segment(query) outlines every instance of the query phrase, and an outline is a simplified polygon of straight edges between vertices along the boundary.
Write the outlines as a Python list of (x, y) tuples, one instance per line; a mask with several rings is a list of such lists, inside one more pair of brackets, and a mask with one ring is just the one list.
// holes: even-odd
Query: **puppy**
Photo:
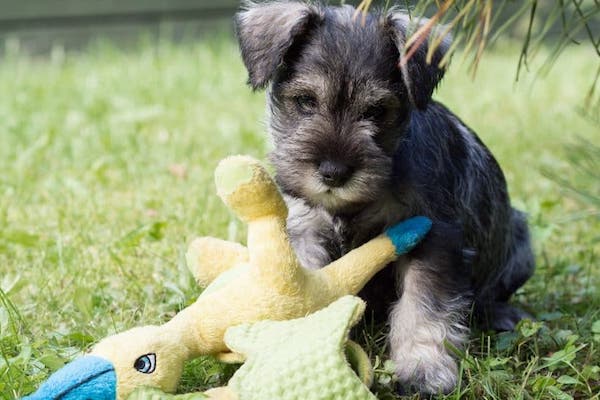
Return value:
[[(427, 61), (428, 43), (423, 43), (408, 60), (403, 54), (410, 18), (398, 10), (356, 18), (352, 6), (331, 7), (279, 1), (258, 4), (250, 3), (236, 15), (236, 30), (250, 85), (255, 89), (267, 87), (268, 126), (275, 145), (270, 157), (276, 169), (276, 178), (290, 206), (288, 230), (296, 250), (305, 268), (319, 268), (407, 217), (425, 214), (434, 220), (434, 230), (417, 250), (376, 276), (362, 294), (377, 315), (382, 309), (388, 313), (390, 357), (395, 361), (399, 382), (424, 393), (449, 393), (457, 383), (457, 363), (449, 353), (447, 343), (460, 348), (468, 337), (467, 317), (471, 309), (490, 328), (509, 331), (524, 315), (506, 301), (533, 273), (534, 261), (524, 214), (511, 208), (503, 172), (487, 148), (463, 122), (430, 96), (445, 72), (438, 65), (451, 44), (447, 37), (433, 53), (430, 65)], [(465, 249), (472, 249), (469, 264), (464, 264)]]

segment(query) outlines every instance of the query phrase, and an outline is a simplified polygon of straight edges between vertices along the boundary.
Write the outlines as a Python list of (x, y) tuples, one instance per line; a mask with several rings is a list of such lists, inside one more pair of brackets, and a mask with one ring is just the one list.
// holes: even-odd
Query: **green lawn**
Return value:
[[(232, 153), (247, 153), (264, 159), (269, 145), (264, 133), (264, 93), (253, 94), (245, 84), (246, 74), (233, 41), (222, 38), (194, 45), (140, 44), (138, 49), (122, 51), (100, 44), (77, 56), (53, 52), (51, 60), (38, 60), (11, 53), (0, 62), (0, 399), (17, 398), (34, 390), (50, 373), (106, 335), (138, 325), (164, 322), (199, 295), (182, 259), (187, 244), (196, 234), (243, 240), (244, 226), (229, 214), (214, 192), (212, 174), (218, 160)], [(437, 96), (478, 132), (498, 158), (506, 174), (514, 203), (529, 211), (537, 254), (537, 275), (515, 296), (540, 322), (522, 324), (518, 332), (489, 336), (476, 333), (462, 359), (462, 385), (447, 399), (598, 399), (600, 390), (600, 205), (582, 201), (573, 192), (545, 177), (550, 174), (598, 194), (599, 181), (573, 168), (579, 154), (567, 152), (565, 145), (576, 143), (580, 137), (600, 143), (599, 125), (577, 113), (594, 74), (593, 55), (587, 48), (567, 51), (547, 76), (534, 80), (531, 73), (514, 85), (518, 48), (508, 45), (486, 55), (474, 81), (456, 59)], [(199, 390), (224, 382), (232, 371), (207, 358), (189, 364), (181, 391)], [(389, 366), (377, 358), (382, 352), (373, 336), (367, 345), (378, 365), (376, 390), (380, 399), (392, 399)]]

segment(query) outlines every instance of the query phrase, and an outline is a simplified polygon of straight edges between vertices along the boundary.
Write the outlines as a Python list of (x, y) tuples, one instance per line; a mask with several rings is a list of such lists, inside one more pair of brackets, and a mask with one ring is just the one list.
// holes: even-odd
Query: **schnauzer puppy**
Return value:
[[(276, 169), (276, 178), (290, 206), (288, 230), (300, 260), (306, 268), (319, 268), (401, 220), (414, 215), (428, 215), (434, 222), (434, 230), (412, 254), (379, 273), (362, 294), (373, 311), (385, 310), (389, 321), (389, 348), (401, 384), (426, 393), (450, 392), (457, 384), (457, 363), (448, 352), (448, 344), (460, 348), (468, 336), (468, 316), (471, 310), (490, 328), (510, 331), (524, 314), (506, 303), (510, 297), (533, 273), (534, 263), (525, 215), (511, 207), (503, 173), (488, 149), (462, 121), (442, 105), (430, 99), (444, 72), (439, 64), (450, 44), (446, 37), (427, 63), (428, 41), (423, 42), (410, 58), (403, 56), (410, 22), (406, 14), (396, 10), (356, 17), (352, 6), (331, 7), (279, 1), (249, 5), (236, 16), (236, 28), (242, 57), (249, 74), (249, 84), (255, 89), (267, 87), (268, 126), (275, 145), (270, 157)], [(469, 263), (464, 262), (465, 249), (470, 249)]]

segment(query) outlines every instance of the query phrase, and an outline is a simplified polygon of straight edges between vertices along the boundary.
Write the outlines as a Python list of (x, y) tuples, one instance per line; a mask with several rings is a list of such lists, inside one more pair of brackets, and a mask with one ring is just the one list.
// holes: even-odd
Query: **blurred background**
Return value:
[[(16, 41), (33, 54), (44, 54), (57, 47), (69, 49), (81, 49), (94, 40), (99, 38), (111, 40), (124, 46), (135, 43), (140, 34), (174, 40), (192, 39), (217, 30), (230, 32), (232, 28), (231, 17), (240, 5), (239, 0), (108, 0), (104, 1), (82, 0), (37, 0), (17, 1), (0, 0), (0, 38), (3, 46)], [(431, 17), (443, 2), (449, 4), (450, 13), (455, 15), (466, 8), (471, 8), (475, 11), (490, 11), (492, 16), (492, 27), (503, 32), (504, 36), (522, 38), (526, 36), (531, 17), (537, 21), (533, 25), (534, 34), (543, 32), (544, 38), (557, 41), (565, 33), (573, 43), (579, 42), (591, 33), (593, 46), (598, 47), (597, 38), (600, 21), (597, 0), (551, 0), (541, 1), (487, 0), (454, 0), (442, 2), (427, 0), (378, 1), (366, 0), (339, 0), (326, 3), (360, 5), (371, 7), (386, 7), (397, 5)], [(464, 26), (457, 26), (453, 33), (469, 30)]]
[(197, 38), (202, 35), (217, 30), (228, 31), (232, 29), (231, 17), (240, 4), (238, 0), (111, 0), (105, 1), (83, 0), (37, 0), (17, 1), (1, 0), (0, 5), (0, 36), (4, 46), (17, 44), (32, 54), (46, 54), (58, 48), (71, 50), (82, 49), (91, 42), (100, 38), (112, 41), (122, 46), (136, 44), (141, 34), (151, 37), (176, 40)]

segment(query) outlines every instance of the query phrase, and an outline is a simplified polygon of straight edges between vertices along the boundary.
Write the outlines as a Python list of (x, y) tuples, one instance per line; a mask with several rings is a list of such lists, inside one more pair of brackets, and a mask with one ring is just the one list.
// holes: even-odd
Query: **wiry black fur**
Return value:
[[(496, 329), (511, 329), (524, 314), (506, 304), (511, 294), (531, 276), (534, 265), (526, 221), (523, 214), (511, 207), (504, 177), (498, 163), (476, 135), (448, 109), (429, 98), (444, 72), (438, 65), (449, 45), (448, 39), (433, 54), (433, 64), (426, 64), (427, 42), (407, 61), (403, 52), (409, 28), (408, 18), (403, 13), (371, 14), (355, 20), (353, 7), (312, 6), (294, 2), (251, 4), (237, 16), (236, 23), (243, 59), (254, 89), (271, 82), (268, 96), (269, 128), (275, 144), (270, 157), (276, 169), (276, 176), (290, 207), (288, 230), (301, 261), (308, 268), (319, 268), (407, 217), (425, 214), (434, 220), (433, 232), (410, 256), (378, 274), (362, 293), (375, 313), (387, 312), (394, 301), (390, 322), (391, 353), (398, 363), (398, 375), (403, 382), (425, 392), (450, 391), (456, 382), (456, 365), (442, 345), (445, 340), (459, 347), (464, 339), (465, 319), (473, 304), (479, 318)], [(319, 166), (328, 161), (351, 169), (353, 175), (342, 187), (327, 186)], [(468, 266), (462, 261), (466, 251), (473, 252)], [(404, 317), (408, 321), (404, 326), (398, 321)]]

